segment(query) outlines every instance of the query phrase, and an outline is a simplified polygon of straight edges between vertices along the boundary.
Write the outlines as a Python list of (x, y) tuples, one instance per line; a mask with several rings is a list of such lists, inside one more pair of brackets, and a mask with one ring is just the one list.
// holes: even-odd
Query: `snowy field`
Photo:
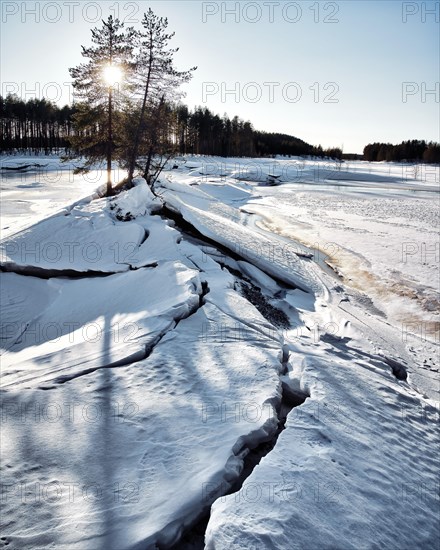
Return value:
[(72, 174), (72, 165), (59, 165), (57, 159), (3, 157), (2, 166), (34, 162), (45, 164), (21, 174), (2, 170), (1, 310), (1, 457), (2, 503), (0, 549), (142, 550), (172, 548), (244, 549), (437, 549), (440, 542), (439, 445), (439, 167), (286, 159), (231, 159), (188, 157), (177, 159), (163, 174), (152, 195), (143, 180), (113, 199), (99, 198), (97, 191), (105, 177), (97, 170), (92, 180)]

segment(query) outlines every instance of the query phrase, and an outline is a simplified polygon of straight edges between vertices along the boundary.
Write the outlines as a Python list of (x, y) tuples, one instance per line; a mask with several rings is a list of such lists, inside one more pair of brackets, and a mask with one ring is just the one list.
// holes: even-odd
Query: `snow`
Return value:
[[(288, 283), (308, 291), (320, 292), (320, 285), (313, 273), (307, 267), (304, 260), (294, 250), (284, 247), (275, 251), (269, 238), (257, 234), (243, 224), (240, 210), (230, 205), (228, 201), (235, 202), (235, 192), (229, 200), (229, 187), (226, 183), (222, 185), (224, 201), (219, 201), (219, 190), (217, 186), (215, 197), (210, 196), (207, 191), (195, 189), (189, 185), (179, 184), (173, 181), (163, 189), (157, 186), (161, 197), (169, 208), (176, 210), (190, 223), (205, 236), (214, 240), (243, 257), (256, 261), (260, 267), (276, 277)], [(275, 252), (278, 256), (276, 262), (273, 261)]]
[(288, 417), (286, 430), (282, 432), (273, 451), (263, 458), (238, 493), (217, 499), (213, 507), (206, 537), (206, 549), (247, 548), (299, 549), (308, 548), (340, 548), (347, 549), (370, 548), (437, 548), (440, 535), (438, 519), (438, 449), (440, 443), (438, 429), (438, 411), (431, 406), (422, 407), (419, 398), (407, 389), (407, 384), (395, 381), (383, 362), (365, 360), (348, 353), (336, 356), (337, 346), (327, 346), (327, 350), (310, 350), (310, 345), (303, 343), (292, 352), (289, 368), (298, 367), (301, 387), (309, 392), (310, 396), (301, 407), (293, 410)]
[[(14, 236), (14, 243), (37, 243), (50, 238), (55, 224), (58, 236), (69, 235), (80, 243), (99, 241), (102, 226), (116, 230), (108, 239), (117, 238), (122, 248), (125, 236), (141, 227), (149, 232), (145, 242), (138, 246), (139, 257), (152, 265), (116, 273), (118, 266), (104, 255), (96, 267), (115, 271), (105, 276), (53, 277), (39, 278), (30, 274), (2, 273), (2, 306), (6, 319), (2, 324), (2, 413), (3, 517), (17, 519), (6, 527), (7, 540), (17, 547), (42, 548), (48, 547), (88, 549), (153, 548), (157, 544), (169, 544), (178, 538), (183, 527), (199, 515), (205, 503), (204, 487), (211, 483), (231, 484), (238, 475), (247, 447), (269, 437), (277, 427), (274, 407), (280, 400), (281, 339), (256, 309), (233, 289), (234, 281), (220, 266), (187, 241), (179, 244), (180, 234), (164, 220), (150, 213), (157, 205), (145, 208), (149, 192), (144, 181), (115, 199), (113, 211), (105, 198), (86, 203), (41, 222)], [(136, 219), (121, 223), (111, 218), (115, 210), (135, 215)], [(27, 261), (25, 267), (47, 269), (47, 264)], [(258, 415), (243, 414), (250, 399)], [(204, 304), (201, 308), (202, 281), (208, 285)], [(58, 270), (73, 268), (64, 259), (57, 264)], [(232, 431), (227, 419), (236, 418)], [(19, 513), (24, 506), (28, 514)]]
[(3, 240), (0, 247), (0, 255), (3, 266), (7, 269), (21, 268), (29, 272), (33, 268), (55, 272), (70, 270), (77, 272), (92, 272), (114, 273), (129, 270), (132, 261), (138, 266), (143, 265), (137, 256), (138, 251), (144, 258), (143, 253), (140, 249), (147, 238), (149, 229), (148, 221), (143, 225), (139, 223), (129, 224), (123, 221), (126, 217), (143, 216), (160, 207), (143, 180), (141, 178), (130, 192), (125, 191), (115, 199), (102, 198), (92, 201), (84, 200), (72, 207), (43, 220), (29, 228)]
[[(200, 281), (196, 272), (177, 262), (166, 262), (154, 269), (137, 270), (105, 278), (32, 280), (33, 290), (45, 302), (44, 306), (40, 303), (30, 319), (27, 311), (21, 308), (18, 315), (16, 304), (30, 297), (22, 292), (20, 276), (13, 273), (2, 274), (2, 306), (7, 316), (10, 309), (14, 311), (13, 322), (3, 324), (4, 345), (7, 352), (2, 358), (2, 383), (7, 387), (43, 385), (66, 380), (91, 370), (116, 364), (128, 358), (142, 357), (146, 350), (179, 319), (197, 308), (201, 291)], [(138, 294), (133, 292), (133, 288), (145, 289)]]
[[(37, 390), (20, 393), (12, 388), (2, 404), (9, 416), (2, 428), (3, 463), (7, 472), (4, 484), (11, 482), (4, 510), (5, 517), (17, 517), (23, 499), (18, 491), (22, 481), (30, 493), (27, 500), (35, 510), (31, 517), (27, 514), (13, 529), (12, 543), (39, 549), (49, 542), (60, 548), (152, 548), (157, 541), (163, 544), (173, 541), (183, 524), (199, 513), (204, 484), (226, 482), (235, 476), (241, 461), (237, 458), (246, 435), (251, 441), (264, 437), (274, 423), (270, 400), (278, 398), (279, 345), (256, 329), (243, 326), (247, 341), (242, 343), (235, 335), (237, 324), (215, 306), (210, 304), (182, 322), (163, 338), (149, 358), (126, 367), (102, 369), (59, 385), (49, 391)], [(237, 405), (244, 407), (250, 400), (264, 412), (251, 425), (243, 414), (232, 428), (225, 415), (235, 415)], [(257, 326), (265, 322), (244, 302), (244, 312)], [(35, 447), (30, 465), (22, 442), (30, 439)], [(205, 327), (219, 322), (223, 325), (222, 339)], [(36, 499), (32, 493), (39, 482), (49, 495)], [(28, 413), (24, 422), (15, 412), (18, 405)], [(77, 483), (76, 491), (69, 500), (69, 483)], [(60, 498), (52, 502), (54, 488), (60, 487)], [(36, 419), (35, 410), (42, 412)], [(240, 361), (231, 360), (239, 355)]]
[(331, 255), (330, 262), (351, 286), (359, 290), (367, 290), (378, 307), (395, 321), (404, 322), (405, 318), (417, 316), (423, 322), (435, 322), (440, 320), (436, 313), (439, 309), (437, 276), (440, 254), (438, 198), (393, 198), (375, 196), (355, 195), (341, 192), (334, 196), (327, 192), (317, 191), (312, 193), (284, 189), (278, 193), (274, 191), (265, 203), (251, 208), (252, 212), (263, 217), (263, 225), (278, 233), (299, 239), (306, 244)]
[[(328, 285), (323, 279), (322, 267), (328, 275), (330, 264), (349, 293), (347, 300), (357, 304), (374, 316), (374, 320), (367, 319), (366, 323), (377, 325), (378, 317), (385, 320), (374, 329), (389, 334), (401, 354), (413, 356), (410, 360), (416, 386), (435, 399), (439, 398), (438, 367), (439, 369), (440, 313), (438, 264), (440, 260), (439, 218), (439, 166), (420, 165), (417, 169), (408, 164), (352, 162), (340, 164), (335, 162), (298, 159), (198, 159), (201, 167), (190, 176), (182, 169), (182, 174), (171, 171), (160, 193), (168, 205), (176, 209), (202, 233), (278, 279), (328, 299)], [(263, 176), (271, 173), (281, 174), (282, 185), (277, 186), (262, 185)], [(254, 183), (237, 181), (237, 174), (252, 172), (257, 179)], [(245, 191), (238, 200), (236, 192), (237, 184)], [(304, 252), (310, 252), (314, 261), (304, 258)], [(196, 157), (188, 162), (195, 165)]]
[[(0, 234), (2, 239), (19, 231), (63, 209), (70, 204), (97, 196), (97, 192), (105, 188), (107, 174), (105, 169), (101, 166), (96, 166), (87, 174), (76, 174), (72, 171), (82, 165), (81, 160), (71, 160), (61, 163), (58, 155), (39, 156), (33, 155), (0, 156), (0, 172), (2, 197)], [(124, 172), (114, 165), (113, 170), (113, 180), (118, 181), (124, 177)], [(3, 167), (9, 168), (36, 164), (40, 166), (30, 168), (24, 171), (2, 170)]]
[[(438, 433), (440, 387), (436, 305), (438, 259), (426, 254), (426, 263), (399, 262), (396, 250), (404, 242), (436, 244), (438, 185), (435, 171), (395, 165), (358, 163), (348, 165), (304, 159), (225, 159), (193, 157), (178, 160), (179, 169), (165, 171), (153, 194), (140, 178), (133, 188), (111, 199), (99, 198), (93, 189), (71, 191), (68, 170), (62, 183), (38, 182), (42, 197), (54, 197), (53, 203), (42, 203), (37, 192), (26, 195), (26, 209), (16, 210), (21, 176), (8, 177), (9, 191), (3, 206), (8, 225), (1, 245), (1, 398), (2, 542), (13, 548), (140, 550), (171, 547), (211, 507), (205, 542), (207, 550), (263, 548), (437, 548), (439, 540)], [(286, 424), (275, 444), (234, 493), (224, 497), (239, 477), (249, 450), (278, 436), (279, 420), (287, 413)], [(162, 200), (210, 241), (187, 236), (160, 213)], [(280, 186), (267, 186), (267, 175), (280, 175)], [(244, 284), (254, 289), (253, 298), (242, 290)], [(342, 274), (342, 279), (325, 264), (325, 259)], [(402, 333), (402, 316), (412, 329)], [(418, 335), (415, 327), (422, 322), (425, 332)], [(90, 262), (92, 246), (100, 253)], [(49, 254), (60, 249), (55, 262)]]

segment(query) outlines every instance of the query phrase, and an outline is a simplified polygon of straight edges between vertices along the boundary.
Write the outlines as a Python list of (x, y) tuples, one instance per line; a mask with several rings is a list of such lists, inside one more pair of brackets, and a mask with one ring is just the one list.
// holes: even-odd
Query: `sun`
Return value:
[(123, 75), (123, 71), (117, 66), (109, 64), (104, 67), (102, 75), (105, 83), (109, 86), (113, 86), (118, 83), (122, 81)]

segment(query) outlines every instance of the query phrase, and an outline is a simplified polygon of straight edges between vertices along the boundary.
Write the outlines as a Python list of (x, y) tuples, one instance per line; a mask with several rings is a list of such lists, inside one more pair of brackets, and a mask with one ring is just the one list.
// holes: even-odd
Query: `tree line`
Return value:
[(171, 141), (176, 144), (180, 154), (194, 154), (211, 155), (227, 157), (231, 156), (244, 157), (261, 157), (278, 155), (293, 156), (305, 156), (309, 155), (322, 157), (341, 158), (342, 150), (338, 148), (324, 149), (320, 146), (316, 147), (311, 145), (296, 137), (280, 133), (270, 133), (255, 130), (251, 122), (242, 120), (237, 115), (230, 119), (225, 113), (222, 118), (205, 107), (198, 107), (191, 111), (184, 105), (180, 105), (175, 108), (174, 130), (169, 135)]
[(47, 154), (64, 148), (66, 153), (70, 146), (69, 139), (73, 134), (73, 116), (75, 112), (75, 107), (67, 105), (61, 108), (46, 99), (30, 99), (26, 102), (14, 95), (9, 95), (4, 98), (0, 95), (0, 130), (1, 134), (0, 151), (4, 152), (19, 151), (27, 151)]
[(424, 140), (407, 140), (397, 145), (393, 145), (389, 143), (374, 143), (366, 145), (363, 151), (364, 159), (368, 161), (422, 162), (429, 163), (440, 163), (440, 144), (433, 142), (428, 143)]
[[(264, 157), (278, 155), (327, 157), (338, 159), (342, 158), (342, 150), (338, 148), (324, 149), (320, 146), (313, 146), (296, 137), (280, 133), (270, 133), (255, 130), (250, 121), (244, 121), (237, 116), (230, 119), (226, 114), (221, 117), (205, 107), (197, 107), (192, 110), (180, 103), (172, 104), (163, 105), (162, 124), (162, 141), (166, 141), (169, 148), (180, 154), (192, 154), (239, 157)], [(25, 101), (13, 95), (8, 95), (5, 99), (0, 95), (0, 125), (2, 138), (0, 150), (4, 152), (16, 151), (48, 154), (62, 150), (69, 155), (80, 154), (80, 148), (74, 145), (83, 138), (87, 139), (87, 132), (74, 122), (78, 115), (78, 110), (75, 105), (60, 107), (45, 99), (31, 99)], [(117, 109), (114, 114), (117, 119), (122, 117), (122, 113)], [(105, 131), (106, 124), (103, 120), (101, 131)], [(94, 127), (100, 132), (98, 124)]]
[[(269, 133), (255, 130), (249, 121), (243, 121), (237, 115), (231, 119), (225, 114), (222, 118), (205, 107), (198, 107), (192, 110), (182, 103), (168, 103), (163, 107), (162, 140), (168, 144), (168, 148), (180, 154), (196, 154), (222, 156), (263, 157), (279, 155), (326, 157), (338, 159), (350, 157), (339, 148), (324, 149), (320, 146), (313, 146), (296, 137), (280, 133)], [(84, 131), (75, 121), (78, 110), (74, 104), (61, 107), (45, 99), (32, 98), (26, 101), (10, 94), (6, 98), (0, 96), (0, 131), (1, 135), (0, 152), (18, 151), (48, 154), (63, 151), (68, 155), (80, 154), (80, 148), (75, 146), (75, 142), (82, 139)], [(440, 163), (440, 144), (423, 140), (408, 140), (397, 145), (377, 142), (366, 145), (362, 154), (354, 157), (370, 161), (380, 161)], [(117, 110), (116, 116), (122, 116)]]

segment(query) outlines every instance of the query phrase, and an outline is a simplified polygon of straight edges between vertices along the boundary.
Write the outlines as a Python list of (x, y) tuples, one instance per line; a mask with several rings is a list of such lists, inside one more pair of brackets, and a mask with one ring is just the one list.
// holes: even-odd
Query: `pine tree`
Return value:
[[(142, 20), (143, 31), (138, 34), (136, 65), (137, 84), (143, 90), (139, 119), (132, 143), (131, 152), (128, 164), (129, 180), (133, 178), (139, 154), (145, 154), (147, 158), (143, 172), (145, 178), (150, 185), (152, 181), (150, 170), (152, 166), (153, 158), (158, 152), (159, 132), (161, 121), (160, 117), (164, 112), (163, 107), (165, 103), (176, 99), (179, 95), (177, 91), (180, 85), (190, 80), (195, 67), (187, 71), (177, 71), (173, 64), (173, 58), (178, 49), (169, 48), (169, 42), (175, 34), (167, 34), (168, 20), (155, 15), (150, 8)], [(155, 123), (151, 124), (149, 113), (156, 113)], [(150, 124), (146, 125), (149, 117)]]
[(125, 81), (129, 82), (129, 76), (133, 69), (132, 59), (133, 51), (133, 39), (136, 33), (132, 28), (124, 30), (124, 24), (110, 16), (107, 21), (102, 21), (103, 25), (100, 29), (96, 28), (92, 30), (92, 46), (87, 48), (82, 45), (82, 55), (89, 61), (70, 69), (76, 98), (80, 102), (76, 105), (77, 111), (74, 120), (78, 135), (72, 141), (73, 146), (87, 158), (86, 169), (97, 160), (107, 160), (107, 193), (111, 194), (111, 161), (113, 152), (115, 148), (115, 128), (117, 128), (118, 116), (115, 117), (114, 108), (123, 98), (122, 90), (125, 86), (119, 86), (119, 94), (114, 94), (112, 82), (105, 82), (105, 71), (119, 70), (124, 76)]

